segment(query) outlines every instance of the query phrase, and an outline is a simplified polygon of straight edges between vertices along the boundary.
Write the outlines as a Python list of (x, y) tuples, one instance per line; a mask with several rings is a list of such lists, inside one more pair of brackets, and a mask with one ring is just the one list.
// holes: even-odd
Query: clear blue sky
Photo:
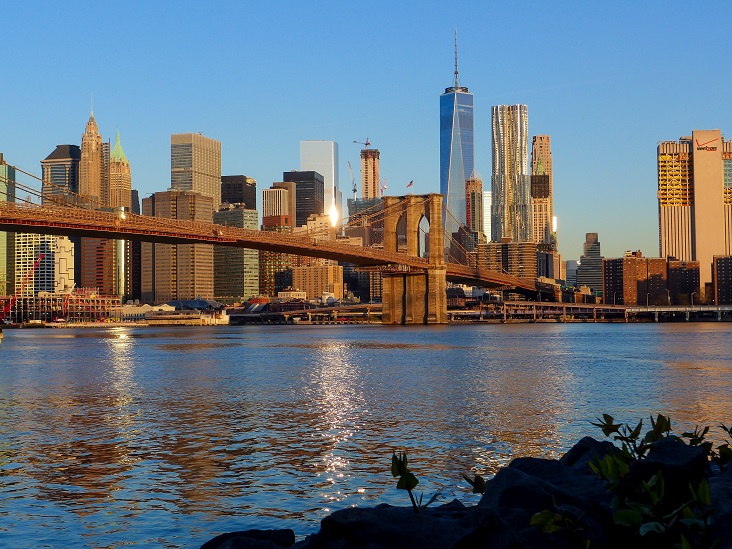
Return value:
[(732, 2), (685, 2), (342, 2), (36, 2), (3, 1), (0, 7), (0, 69), (3, 73), (0, 95), (0, 148), (9, 163), (40, 175), (40, 162), (57, 144), (80, 143), (93, 93), (95, 116), (105, 140), (118, 129), (133, 171), (133, 187), (144, 194), (167, 189), (170, 183), (170, 133), (199, 132), (222, 141), (223, 173), (254, 176), (260, 190), (281, 179), (281, 172), (299, 168), (299, 140), (330, 139), (340, 143), (341, 192), (351, 194), (346, 160), (358, 171), (360, 146), (351, 142), (369, 139), (381, 152), (381, 173), (388, 181), (387, 194), (404, 194), (411, 179), (414, 193), (439, 192), (439, 95), (453, 80), (453, 31), (459, 28), (460, 80), (475, 96), (475, 164), (489, 187), (491, 168), (490, 106), (497, 104), (528, 104), (530, 134), (551, 134), (560, 249), (565, 260), (580, 256), (585, 232), (598, 232), (606, 258), (636, 248), (651, 256), (658, 255), (657, 184), (655, 152), (658, 140), (676, 140), (694, 129), (718, 129), (732, 139), (732, 60), (729, 55)]

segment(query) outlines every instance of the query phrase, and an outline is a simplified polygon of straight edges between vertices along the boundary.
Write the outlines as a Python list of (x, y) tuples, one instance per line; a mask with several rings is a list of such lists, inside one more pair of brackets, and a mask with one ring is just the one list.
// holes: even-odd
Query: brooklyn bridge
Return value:
[[(178, 244), (207, 244), (255, 249), (328, 259), (351, 263), (362, 268), (381, 272), (383, 277), (383, 322), (390, 324), (420, 324), (443, 323), (447, 321), (446, 282), (450, 281), (512, 290), (529, 296), (536, 295), (541, 289), (535, 280), (481, 268), (467, 260), (471, 254), (454, 252), (461, 247), (443, 230), (443, 215), (450, 215), (443, 206), (443, 197), (439, 194), (384, 196), (377, 212), (351, 219), (335, 230), (336, 234), (347, 234), (349, 229), (377, 224), (383, 227), (383, 246), (359, 246), (311, 233), (287, 233), (253, 230), (202, 222), (139, 215), (124, 211), (104, 211), (76, 205), (56, 199), (54, 203), (45, 196), (40, 204), (28, 200), (13, 202), (0, 200), (0, 231), (47, 234)], [(39, 192), (20, 184), (21, 190), (31, 191), (39, 197)], [(424, 227), (423, 219), (429, 223), (429, 229), (420, 234)], [(79, 204), (89, 204), (83, 200), (75, 200)]]

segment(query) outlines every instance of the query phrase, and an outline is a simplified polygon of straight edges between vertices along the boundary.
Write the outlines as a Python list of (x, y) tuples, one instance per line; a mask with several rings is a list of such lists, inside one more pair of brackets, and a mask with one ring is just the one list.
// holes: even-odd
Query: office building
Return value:
[(213, 209), (218, 209), (221, 202), (221, 143), (214, 139), (199, 134), (188, 133), (171, 135), (171, 188), (180, 191), (191, 191), (212, 198)]
[(321, 174), (324, 179), (324, 213), (331, 215), (331, 207), (335, 205), (338, 220), (343, 219), (342, 195), (339, 185), (339, 168), (338, 145), (335, 141), (323, 141), (309, 140), (300, 142), (300, 171), (314, 171)]
[(343, 299), (344, 292), (343, 277), (343, 266), (332, 265), (311, 265), (292, 268), (292, 287), (305, 291), (308, 299), (315, 299), (320, 298), (325, 294), (333, 294), (333, 297), (338, 300)]
[(579, 287), (586, 286), (597, 292), (601, 292), (603, 288), (602, 259), (599, 239), (597, 233), (586, 233), (586, 241), (583, 246), (583, 253), (578, 263), (576, 273), (576, 285)]
[[(214, 299), (213, 245), (205, 244), (168, 244), (143, 242), (141, 248), (141, 299), (147, 303), (159, 304), (175, 300)], [(156, 193), (142, 200), (142, 214), (156, 217), (212, 223), (213, 199), (209, 196), (187, 191), (170, 190)]]
[(81, 156), (79, 164), (79, 181), (78, 192), (83, 198), (85, 205), (93, 209), (97, 209), (107, 205), (104, 200), (108, 193), (108, 172), (105, 168), (105, 157), (102, 137), (99, 132), (97, 123), (92, 112), (86, 125), (85, 131), (82, 135), (81, 148)]
[(533, 215), (533, 239), (536, 243), (549, 245), (556, 250), (556, 238), (553, 227), (553, 179), (551, 141), (549, 135), (537, 135), (532, 137), (531, 164), (531, 199)]
[(132, 206), (132, 180), (130, 163), (126, 156), (121, 144), (119, 130), (116, 134), (115, 145), (110, 154), (109, 159), (109, 196), (107, 206), (116, 210), (122, 208), (129, 212)]
[(528, 169), (528, 111), (526, 105), (498, 106), (492, 107), (492, 157), (493, 161), (492, 184), (492, 241), (499, 242), (506, 238), (513, 242), (525, 242), (534, 241), (533, 222), (531, 204), (531, 187)]
[(482, 194), (482, 224), (481, 231), (488, 242), (491, 238), (491, 226), (492, 196), (492, 192), (484, 190)]
[[(296, 182), (273, 183), (272, 188), (263, 190), (262, 208), (263, 212), (261, 230), (288, 233), (293, 231), (294, 214), (296, 209), (295, 197), (296, 197)], [(264, 250), (260, 250), (258, 254), (259, 262), (259, 294), (269, 296), (275, 296), (291, 284), (291, 267), (297, 264), (296, 256), (284, 253)], [(289, 270), (289, 276), (282, 275)]]
[(243, 204), (247, 210), (257, 210), (256, 189), (256, 180), (245, 175), (230, 175), (221, 177), (221, 204)]
[(678, 142), (670, 141), (661, 142), (657, 147), (659, 218), (659, 247), (661, 257), (673, 257), (682, 261), (699, 261), (701, 292), (705, 295), (698, 301), (711, 302), (713, 298), (712, 265), (714, 256), (732, 255), (732, 142), (724, 140), (720, 130), (694, 130), (690, 136), (680, 138)]
[(295, 209), (294, 216), (295, 226), (299, 227), (305, 225), (309, 216), (314, 214), (317, 215), (324, 213), (324, 179), (322, 175), (314, 171), (291, 171), (283, 173), (283, 182), (290, 182), (295, 183)]
[(61, 202), (76, 201), (71, 197), (71, 193), (78, 193), (79, 187), (79, 166), (81, 158), (81, 150), (78, 145), (57, 145), (54, 151), (41, 161), (43, 183), (42, 188), (43, 203), (53, 205)]
[[(292, 286), (291, 268), (297, 264), (297, 256), (279, 252), (259, 250), (259, 294), (267, 296), (276, 296), (281, 291)], [(261, 231), (273, 231), (283, 233), (291, 233), (293, 229), (291, 215), (273, 215), (262, 217)]]
[(484, 200), (482, 179), (474, 170), (465, 183), (466, 217), (466, 226), (469, 231), (483, 234), (484, 225), (483, 220), (483, 204)]
[[(259, 252), (253, 249), (225, 246), (214, 246), (214, 299), (219, 302), (230, 304), (237, 302), (242, 302), (259, 294)], [(213, 222), (217, 224), (253, 230), (258, 230), (258, 211), (249, 209), (245, 209), (243, 203), (225, 205), (213, 214)]]
[(361, 183), (362, 193), (362, 199), (366, 200), (378, 198), (382, 197), (382, 192), (380, 180), (380, 153), (378, 149), (368, 149), (368, 141), (366, 148), (362, 149), (360, 153), (361, 161), (361, 173), (362, 179)]
[[(110, 206), (110, 196), (111, 184), (110, 177), (111, 155), (108, 143), (104, 143), (93, 114), (91, 113), (81, 140), (81, 157), (79, 165), (79, 183), (78, 188), (80, 204), (88, 208), (98, 210)], [(96, 292), (105, 295), (118, 295), (124, 283), (118, 277), (118, 271), (123, 272), (123, 264), (116, 264), (118, 254), (123, 261), (124, 255), (115, 251), (120, 246), (113, 240), (83, 237), (74, 240), (76, 265), (75, 273), (77, 286), (85, 288), (92, 288)]]
[[(131, 240), (129, 246), (130, 253), (129, 284), (127, 294), (128, 300), (140, 300), (141, 296), (141, 241), (137, 240)], [(131, 213), (135, 215), (140, 215), (141, 209), (139, 195), (139, 191), (133, 189), (131, 192)]]
[(456, 32), (455, 43), (455, 58), (454, 85), (445, 89), (444, 93), (440, 95), (440, 192), (444, 197), (444, 208), (451, 213), (443, 216), (443, 222), (446, 233), (450, 235), (457, 232), (466, 221), (465, 181), (473, 174), (474, 164), (474, 150), (473, 121), (474, 105), (473, 96), (467, 88), (459, 85), (457, 37)]
[[(290, 188), (274, 187), (279, 183), (275, 183), (271, 189), (263, 189), (262, 194), (262, 213), (263, 217), (280, 216), (293, 216), (295, 209), (295, 205), (292, 199), (296, 192), (294, 188), (294, 183), (290, 183)], [(292, 226), (291, 221), (286, 224)]]

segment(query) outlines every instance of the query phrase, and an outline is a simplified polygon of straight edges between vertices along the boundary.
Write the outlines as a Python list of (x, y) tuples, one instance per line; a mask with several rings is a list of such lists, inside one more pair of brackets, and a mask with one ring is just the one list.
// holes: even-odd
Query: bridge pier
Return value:
[[(397, 228), (402, 218), (406, 228), (406, 254), (412, 256), (419, 256), (421, 251), (428, 254), (428, 266), (425, 272), (382, 272), (382, 323), (393, 325), (416, 324), (447, 324), (446, 268), (444, 262), (444, 232), (442, 220), (442, 195), (436, 194), (427, 195), (410, 195), (399, 197), (384, 197), (384, 251), (395, 253), (399, 252), (398, 232)], [(429, 232), (426, 239), (426, 250), (419, 250), (420, 221), (424, 218), (430, 223)]]

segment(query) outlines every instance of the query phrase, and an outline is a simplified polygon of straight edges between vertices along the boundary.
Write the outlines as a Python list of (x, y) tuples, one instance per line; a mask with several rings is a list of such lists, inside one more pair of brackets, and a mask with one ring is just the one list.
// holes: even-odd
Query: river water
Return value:
[(426, 498), (439, 491), (441, 499), (477, 503), (461, 473), (489, 475), (516, 456), (558, 457), (584, 435), (603, 436), (589, 423), (604, 412), (631, 423), (659, 412), (670, 414), (676, 432), (698, 424), (730, 423), (732, 411), (732, 323), (661, 324), (476, 324), (438, 327), (326, 326), (275, 326), (6, 330), (0, 348), (0, 547), (196, 547), (221, 532), (253, 528), (293, 528), (299, 539), (317, 530), (321, 518), (339, 508), (385, 503), (410, 505), (390, 474), (391, 451), (405, 449)]

